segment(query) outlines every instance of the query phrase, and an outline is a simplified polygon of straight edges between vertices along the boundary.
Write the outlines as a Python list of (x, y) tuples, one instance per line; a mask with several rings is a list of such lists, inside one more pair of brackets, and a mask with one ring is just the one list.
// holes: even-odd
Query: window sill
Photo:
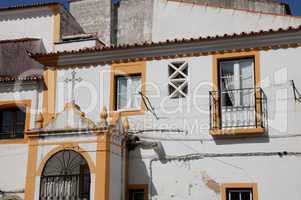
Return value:
[(234, 128), (220, 129), (216, 129), (210, 130), (210, 134), (214, 137), (233, 136), (243, 136), (256, 135), (260, 135), (265, 133), (267, 129), (259, 127), (261, 128)]
[(117, 113), (118, 111), (121, 115), (122, 116), (128, 116), (139, 115), (143, 115), (145, 113), (143, 109), (124, 109), (122, 110), (117, 110)]
[(0, 144), (25, 144), (29, 141), (27, 139), (23, 138), (12, 138), (10, 139), (0, 139)]

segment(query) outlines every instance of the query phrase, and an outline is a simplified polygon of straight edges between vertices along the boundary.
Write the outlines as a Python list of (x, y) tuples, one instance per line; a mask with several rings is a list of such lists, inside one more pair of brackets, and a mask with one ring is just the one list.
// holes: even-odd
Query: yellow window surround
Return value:
[(229, 189), (251, 189), (252, 191), (252, 195), (253, 199), (251, 200), (258, 200), (258, 191), (257, 184), (255, 183), (226, 183), (221, 185), (221, 200), (227, 200), (227, 194), (226, 190)]
[[(141, 75), (141, 91), (144, 95), (145, 93), (146, 72), (146, 62), (128, 62), (130, 63), (112, 64), (111, 68), (110, 85), (110, 109), (111, 111), (115, 110), (116, 106), (116, 100), (117, 96), (116, 91), (117, 87), (116, 82), (116, 77), (122, 75), (137, 75), (137, 74)], [(141, 105), (140, 109), (134, 110), (129, 110), (121, 111), (121, 115), (124, 116), (135, 115), (139, 115), (144, 114), (145, 109), (145, 105), (143, 103), (142, 96), (141, 99)]]
[[(213, 127), (217, 127), (210, 130), (210, 134), (213, 136), (222, 136), (247, 135), (262, 134), (265, 132), (265, 128), (261, 127), (262, 120), (261, 117), (261, 112), (262, 110), (260, 101), (257, 100), (261, 98), (261, 93), (256, 90), (256, 118), (257, 116), (256, 123), (256, 127), (244, 128), (228, 128), (222, 129), (220, 126), (220, 106), (217, 102), (212, 108), (212, 113), (213, 117), (212, 121)], [(226, 53), (213, 55), (212, 81), (212, 91), (219, 91), (219, 60), (233, 59), (254, 58), (255, 76), (255, 88), (260, 87), (260, 57), (258, 51), (247, 51), (249, 52)], [(220, 98), (216, 92), (214, 98)]]
[[(21, 107), (25, 108), (26, 115), (25, 124), (25, 128), (24, 132), (30, 129), (30, 124), (31, 112), (30, 114), (31, 106), (31, 100), (27, 100), (10, 100), (0, 101), (0, 108), (6, 108)], [(12, 139), (6, 139), (0, 140), (0, 144), (19, 144), (26, 143), (27, 141), (27, 136), (25, 135), (24, 134), (24, 138)]]

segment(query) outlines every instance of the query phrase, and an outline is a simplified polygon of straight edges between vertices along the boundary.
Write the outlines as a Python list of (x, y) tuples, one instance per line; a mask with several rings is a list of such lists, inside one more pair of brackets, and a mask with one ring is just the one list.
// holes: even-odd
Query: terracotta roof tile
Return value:
[(276, 30), (271, 29), (269, 30), (261, 30), (257, 32), (251, 31), (247, 33), (247, 32), (219, 35), (211, 36), (187, 39), (187, 38), (169, 40), (157, 42), (145, 42), (130, 44), (121, 45), (113, 46), (107, 46), (101, 47), (87, 48), (76, 50), (58, 52), (44, 53), (39, 53), (31, 55), (31, 57), (35, 58), (42, 57), (47, 57), (63, 55), (74, 54), (86, 53), (97, 52), (101, 52), (110, 50), (131, 49), (145, 47), (153, 47), (172, 44), (177, 44), (195, 42), (211, 40), (214, 40), (229, 39), (245, 37), (257, 36), (282, 32), (296, 31), (300, 31), (301, 30), (301, 26), (297, 27), (291, 27), (291, 26), (285, 29), (281, 28), (280, 28)]
[(22, 79), (26, 80), (38, 77), (42, 75), (43, 69), (42, 65), (33, 59), (28, 56), (28, 52), (32, 52), (39, 53), (46, 52), (43, 44), (42, 40), (34, 38), (19, 38), (21, 39), (4, 40), (0, 41), (0, 80), (13, 80)]
[(22, 81), (29, 81), (42, 80), (43, 78), (43, 76), (41, 75), (32, 75), (28, 76), (19, 77), (11, 76), (0, 76), (0, 82), (7, 82)]

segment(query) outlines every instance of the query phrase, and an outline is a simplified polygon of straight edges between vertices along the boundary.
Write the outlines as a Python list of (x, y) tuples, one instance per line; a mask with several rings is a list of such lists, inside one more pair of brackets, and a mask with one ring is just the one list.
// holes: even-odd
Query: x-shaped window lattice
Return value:
[(173, 98), (186, 97), (188, 90), (188, 63), (186, 62), (171, 62), (173, 63), (169, 63), (168, 68), (169, 66), (169, 84), (168, 82), (169, 88), (169, 97)]

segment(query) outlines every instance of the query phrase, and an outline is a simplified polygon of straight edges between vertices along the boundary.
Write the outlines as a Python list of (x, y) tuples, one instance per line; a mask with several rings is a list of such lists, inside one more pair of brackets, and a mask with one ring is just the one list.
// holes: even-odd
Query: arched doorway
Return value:
[(41, 177), (40, 186), (40, 200), (62, 200), (60, 199), (69, 200), (88, 200), (90, 197), (90, 181), (91, 183), (90, 171), (87, 163), (83, 156), (77, 152), (72, 150), (65, 150), (56, 153), (47, 161), (42, 173)]

